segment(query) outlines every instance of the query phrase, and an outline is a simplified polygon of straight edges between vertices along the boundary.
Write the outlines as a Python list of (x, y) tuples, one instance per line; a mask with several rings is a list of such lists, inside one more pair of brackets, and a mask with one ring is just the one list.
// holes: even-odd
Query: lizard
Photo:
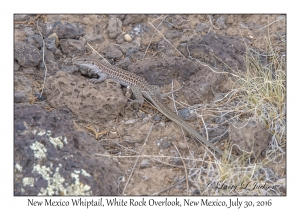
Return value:
[(130, 89), (135, 98), (135, 100), (130, 99), (129, 106), (133, 103), (137, 103), (142, 105), (144, 101), (144, 97), (153, 103), (156, 108), (163, 114), (168, 118), (180, 126), (191, 135), (201, 142), (215, 151), (222, 155), (223, 151), (218, 148), (202, 136), (190, 125), (163, 103), (159, 86), (149, 84), (144, 78), (137, 75), (131, 72), (115, 66), (102, 62), (98, 59), (91, 56), (82, 56), (80, 57), (74, 57), (72, 60), (73, 64), (86, 67), (92, 71), (100, 77), (97, 79), (92, 79), (92, 82), (95, 83), (103, 82), (106, 78), (110, 78), (118, 82), (122, 85)]

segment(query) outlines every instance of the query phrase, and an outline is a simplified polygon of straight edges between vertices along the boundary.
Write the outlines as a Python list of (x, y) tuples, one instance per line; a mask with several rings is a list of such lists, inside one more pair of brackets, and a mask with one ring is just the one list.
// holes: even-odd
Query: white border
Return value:
[[(2, 46), (0, 51), (1, 55), (1, 87), (0, 89), (2, 98), (1, 109), (1, 158), (0, 172), (1, 180), (1, 206), (10, 208), (15, 207), (28, 208), (27, 201), (28, 197), (13, 197), (13, 134), (13, 13), (95, 13), (99, 14), (104, 13), (208, 13), (251, 13), (287, 13), (287, 41), (288, 51), (287, 55), (288, 61), (288, 108), (287, 112), (288, 126), (288, 138), (287, 147), (288, 153), (287, 157), (288, 161), (287, 184), (287, 197), (272, 197), (274, 207), (298, 206), (299, 179), (296, 179), (300, 173), (300, 167), (298, 166), (299, 158), (295, 156), (299, 153), (299, 130), (299, 112), (300, 106), (299, 102), (300, 94), (297, 85), (300, 84), (299, 63), (300, 59), (299, 54), (299, 13), (295, 1), (286, 2), (270, 0), (261, 0), (243, 1), (239, 0), (231, 1), (220, 0), (204, 1), (164, 1), (160, 0), (144, 1), (139, 0), (123, 1), (116, 0), (112, 1), (105, 0), (91, 1), (40, 1), (16, 0), (14, 1), (4, 1), (1, 5), (1, 40)], [(268, 199), (268, 197), (240, 197), (244, 200), (257, 200)], [(209, 199), (213, 199), (225, 200), (233, 197), (213, 197)], [(34, 199), (42, 200), (46, 197), (40, 198), (34, 197)], [(63, 207), (70, 209), (75, 207)]]

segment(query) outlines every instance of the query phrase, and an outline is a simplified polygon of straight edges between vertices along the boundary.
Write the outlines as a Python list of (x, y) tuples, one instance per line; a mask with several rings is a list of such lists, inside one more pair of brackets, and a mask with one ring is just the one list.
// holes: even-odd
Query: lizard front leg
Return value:
[(103, 73), (98, 73), (99, 78), (95, 79), (95, 78), (89, 80), (92, 82), (93, 84), (94, 82), (94, 84), (103, 82), (107, 77), (107, 74)]

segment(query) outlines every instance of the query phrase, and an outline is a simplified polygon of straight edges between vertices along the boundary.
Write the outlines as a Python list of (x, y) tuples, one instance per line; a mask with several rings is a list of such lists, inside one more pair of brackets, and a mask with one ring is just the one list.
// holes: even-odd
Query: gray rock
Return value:
[(184, 150), (188, 148), (186, 143), (184, 142), (178, 142), (178, 145), (177, 145), (179, 149)]
[(123, 69), (127, 70), (129, 65), (130, 65), (131, 61), (129, 57), (125, 57), (125, 58), (116, 63), (115, 65)]
[[(245, 63), (243, 59), (245, 52), (245, 45), (241, 39), (237, 37), (232, 37), (224, 36), (210, 32), (203, 36), (196, 36), (192, 37), (188, 44), (190, 50), (187, 50), (186, 46), (181, 45), (177, 48), (186, 56), (190, 55), (195, 58), (204, 63), (212, 66), (219, 69), (221, 71), (233, 71), (227, 67), (229, 67), (235, 70), (245, 70)], [(215, 99), (215, 93), (226, 92), (230, 87), (231, 79), (219, 74), (214, 73), (207, 68), (202, 67), (198, 69), (196, 74), (187, 81), (186, 88), (183, 89), (183, 93), (184, 91), (188, 97), (188, 99), (191, 104), (198, 103), (203, 103), (203, 101), (210, 101)], [(210, 52), (213, 52), (213, 56)], [(196, 90), (197, 94), (194, 94)]]
[(36, 196), (37, 195), (90, 195), (94, 196), (105, 195), (117, 195), (118, 178), (123, 175), (114, 165), (113, 161), (109, 158), (97, 157), (93, 154), (106, 152), (100, 144), (87, 134), (76, 132), (73, 127), (70, 117), (70, 112), (66, 109), (59, 109), (54, 112), (47, 112), (40, 107), (35, 106), (15, 106), (15, 128), (14, 151), (15, 155), (14, 162), (14, 195)]
[(147, 15), (126, 15), (124, 22), (124, 25), (134, 24), (145, 21), (147, 17), (145, 16)]
[(171, 143), (167, 140), (163, 140), (160, 142), (160, 146), (162, 149), (166, 149), (170, 147), (171, 145)]
[(145, 23), (141, 23), (136, 25), (135, 25), (131, 31), (129, 33), (133, 38), (137, 36), (142, 36), (145, 32), (149, 32), (150, 30), (150, 28), (146, 26), (148, 25)]
[(161, 128), (165, 127), (165, 122), (164, 121), (160, 121), (159, 123), (160, 127), (163, 127)]
[(45, 39), (45, 45), (47, 48), (48, 49), (52, 51), (53, 52), (55, 52), (56, 48), (57, 50), (56, 43), (56, 38), (54, 37), (49, 37)]
[[(253, 157), (258, 157), (261, 153), (264, 149), (265, 150), (270, 142), (271, 138), (271, 134), (270, 134), (265, 126), (262, 122), (250, 121), (249, 121), (245, 127), (245, 123), (238, 123), (234, 125), (236, 126), (230, 125), (229, 130), (229, 138), (233, 143), (238, 145), (241, 149), (246, 151), (249, 152), (253, 152)], [(240, 154), (242, 152), (237, 148), (233, 147), (233, 149), (237, 151), (236, 152)]]
[(69, 57), (79, 56), (84, 54), (85, 52), (85, 45), (83, 41), (74, 39), (61, 39), (60, 41), (60, 45), (63, 53), (67, 55)]
[(41, 60), (42, 58), (41, 52), (35, 46), (22, 42), (16, 42), (15, 45), (15, 50), (14, 55), (18, 62), (21, 66), (28, 67), (37, 66)]
[(38, 48), (40, 49), (43, 45), (43, 41), (41, 36), (39, 35), (31, 35), (29, 36), (28, 36), (26, 40), (29, 44), (33, 45)]
[(83, 37), (85, 38), (87, 42), (91, 43), (96, 42), (103, 42), (102, 34), (101, 36), (100, 34), (96, 35), (87, 34)]
[(152, 119), (155, 121), (160, 121), (161, 119), (162, 118), (157, 115), (154, 115)]
[(144, 117), (142, 121), (142, 124), (145, 124), (149, 122), (150, 118), (148, 117)]
[(178, 115), (183, 119), (188, 121), (192, 121), (196, 119), (196, 117), (195, 113), (192, 113), (191, 110), (190, 110), (187, 108), (179, 110), (178, 111)]
[(181, 15), (176, 15), (172, 17), (172, 23), (176, 26), (180, 26), (184, 23), (186, 22), (184, 18), (183, 19)]
[(78, 38), (83, 35), (83, 29), (76, 23), (71, 23), (65, 22), (67, 23), (63, 24), (59, 21), (58, 21), (54, 23), (46, 22), (48, 23), (39, 23), (42, 29), (41, 33), (42, 33), (44, 37), (47, 37), (55, 32), (58, 37), (58, 38), (67, 39), (71, 39)]
[(225, 19), (224, 15), (222, 15), (216, 20), (216, 24), (218, 28), (223, 29), (227, 29), (228, 28), (225, 23), (226, 20)]
[(149, 159), (145, 159), (141, 161), (140, 166), (142, 168), (149, 168), (151, 165)]
[[(188, 59), (174, 56), (173, 57), (157, 58), (152, 58), (141, 60), (139, 60), (135, 63), (131, 63), (127, 69), (133, 72), (142, 77), (146, 78), (149, 83), (155, 85), (162, 86), (165, 84), (169, 84), (175, 79), (181, 81), (187, 80), (198, 71), (199, 71), (197, 65), (192, 61)], [(155, 71), (152, 70), (155, 69)]]
[(228, 126), (218, 125), (214, 125), (216, 126), (209, 127), (208, 130), (209, 137), (211, 142), (214, 142), (212, 143), (219, 141), (223, 139), (228, 138)]
[(70, 65), (72, 66), (66, 65), (62, 65), (62, 66), (61, 70), (66, 72), (70, 74), (75, 74), (73, 73), (79, 72), (79, 68), (75, 65)]
[(114, 119), (119, 115), (126, 105), (126, 100), (119, 85), (109, 79), (105, 80), (103, 83), (95, 85), (82, 76), (70, 74), (64, 71), (58, 71), (57, 73), (47, 78), (47, 87), (44, 92), (47, 96), (47, 102), (54, 107), (67, 107), (79, 119), (87, 121), (91, 121), (106, 122)]
[(15, 91), (14, 94), (14, 102), (17, 103), (21, 103), (28, 102), (28, 99), (24, 91)]
[(110, 16), (114, 16), (122, 21), (125, 19), (126, 15), (122, 14), (118, 14), (120, 15), (112, 15)]
[(35, 33), (31, 28), (27, 27), (25, 27), (24, 30), (25, 34), (28, 36), (34, 35)]
[(133, 124), (137, 122), (139, 120), (135, 119), (132, 119), (125, 121), (124, 124), (127, 125)]
[(164, 34), (167, 39), (174, 39), (182, 36), (182, 32), (181, 32), (177, 30), (167, 30)]
[(183, 165), (182, 159), (178, 157), (175, 157), (170, 159), (170, 163), (171, 163), (175, 165), (179, 166)]
[(198, 23), (196, 28), (196, 32), (201, 32), (207, 29), (209, 29), (210, 25), (209, 27), (209, 24), (205, 23)]
[(54, 53), (56, 56), (56, 57), (60, 58), (59, 57), (63, 56), (63, 55), (60, 49), (56, 49), (54, 52)]
[(124, 43), (125, 39), (124, 40), (124, 35), (122, 33), (118, 35), (116, 39), (117, 44), (121, 44)]
[(35, 67), (30, 67), (24, 68), (26, 67), (22, 68), (21, 67), (21, 71), (25, 74), (29, 75), (33, 75), (36, 74), (37, 68)]
[(122, 22), (117, 18), (113, 17), (109, 20), (108, 27), (109, 37), (114, 39), (115, 38), (120, 34), (122, 33)]
[(180, 41), (183, 42), (188, 42), (191, 38), (185, 35), (182, 35)]
[(44, 54), (45, 58), (45, 62), (47, 63), (51, 63), (55, 61), (55, 58), (53, 53), (49, 50), (45, 49)]
[(32, 93), (31, 82), (26, 78), (28, 77), (24, 76), (15, 75), (14, 80), (14, 99), (15, 103), (21, 103), (28, 102), (29, 100), (29, 98)]
[(107, 48), (106, 49), (104, 53), (105, 57), (109, 59), (120, 60), (122, 58), (123, 54), (116, 46), (112, 45), (111, 45)]
[(137, 42), (132, 42), (130, 43), (126, 42), (124, 43), (119, 45), (118, 47), (122, 52), (123, 53), (127, 55), (125, 56), (129, 56), (134, 52), (138, 51), (140, 48), (139, 44), (135, 43)]

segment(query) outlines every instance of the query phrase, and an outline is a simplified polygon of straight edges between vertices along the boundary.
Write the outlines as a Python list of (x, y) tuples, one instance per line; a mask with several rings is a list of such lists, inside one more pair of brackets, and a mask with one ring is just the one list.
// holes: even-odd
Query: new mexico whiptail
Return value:
[(204, 137), (199, 134), (196, 130), (180, 117), (173, 112), (170, 108), (163, 104), (160, 91), (158, 86), (151, 85), (143, 78), (133, 73), (124, 70), (118, 67), (107, 64), (95, 58), (88, 56), (81, 57), (76, 57), (72, 60), (74, 64), (87, 67), (100, 77), (94, 80), (94, 82), (101, 82), (108, 78), (113, 79), (117, 81), (122, 85), (130, 88), (132, 92), (136, 99), (134, 100), (130, 100), (130, 104), (134, 103), (138, 103), (142, 105), (144, 100), (143, 96), (152, 102), (160, 112), (173, 121), (177, 124), (183, 127), (187, 132), (206, 145), (220, 154), (223, 154), (223, 152), (211, 143), (207, 141)]

